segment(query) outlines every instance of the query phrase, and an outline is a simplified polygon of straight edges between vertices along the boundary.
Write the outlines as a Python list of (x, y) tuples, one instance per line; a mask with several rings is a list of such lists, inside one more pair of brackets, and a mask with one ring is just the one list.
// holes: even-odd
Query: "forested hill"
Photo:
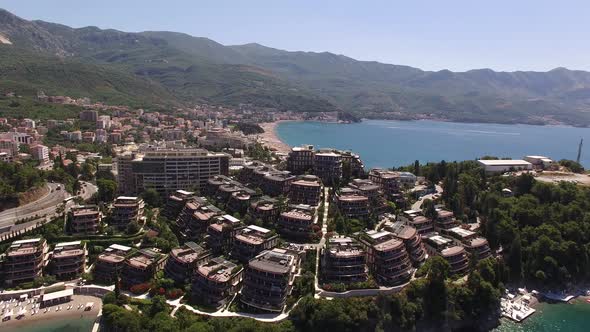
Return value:
[[(24, 20), (4, 10), (0, 10), (0, 39), (4, 40), (0, 46), (53, 57), (55, 61), (66, 58), (80, 62), (109, 67), (133, 75), (170, 93), (173, 97), (185, 102), (203, 101), (220, 104), (252, 103), (261, 106), (294, 111), (331, 111), (340, 109), (352, 112), (362, 117), (406, 119), (430, 118), (457, 121), (475, 121), (513, 123), (562, 123), (586, 126), (590, 124), (590, 73), (559, 68), (546, 72), (496, 72), (489, 69), (472, 70), (467, 72), (425, 71), (412, 67), (357, 60), (332, 53), (290, 52), (254, 44), (224, 46), (212, 40), (180, 33), (155, 31), (132, 33), (88, 27), (77, 29), (54, 23)], [(31, 80), (25, 76), (19, 83), (26, 86)], [(47, 90), (51, 89), (52, 82), (48, 82)]]

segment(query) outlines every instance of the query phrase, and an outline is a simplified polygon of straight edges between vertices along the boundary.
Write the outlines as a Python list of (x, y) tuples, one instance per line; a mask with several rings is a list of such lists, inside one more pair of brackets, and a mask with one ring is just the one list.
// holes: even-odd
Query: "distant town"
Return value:
[[(96, 311), (102, 298), (125, 295), (137, 301), (163, 296), (173, 313), (181, 307), (197, 314), (214, 317), (248, 317), (264, 322), (283, 321), (306, 294), (320, 298), (362, 297), (398, 293), (414, 281), (425, 278), (430, 261), (437, 257), (448, 263), (450, 278), (463, 283), (481, 260), (502, 259), (502, 249), (492, 249), (477, 215), (455, 215), (466, 207), (455, 208), (443, 202), (446, 188), (441, 177), (419, 175), (419, 163), (406, 169), (365, 169), (361, 156), (353, 152), (303, 146), (284, 149), (271, 145), (272, 133), (264, 132), (258, 124), (287, 120), (304, 120), (306, 115), (257, 110), (245, 105), (235, 109), (204, 105), (172, 114), (92, 103), (88, 100), (38, 94), (43, 102), (83, 105), (78, 118), (61, 119), (0, 118), (0, 167), (7, 178), (0, 217), (1, 266), (4, 289), (0, 296), (3, 321), (58, 315), (60, 311)], [(522, 160), (480, 159), (475, 164), (487, 176), (533, 174), (551, 182), (551, 176), (575, 176), (575, 170), (544, 156), (527, 156)], [(505, 307), (501, 314), (518, 321), (533, 313), (525, 293), (518, 296), (519, 309)], [(337, 113), (315, 114), (314, 120), (339, 121)], [(516, 195), (508, 186), (500, 188), (503, 198)]]

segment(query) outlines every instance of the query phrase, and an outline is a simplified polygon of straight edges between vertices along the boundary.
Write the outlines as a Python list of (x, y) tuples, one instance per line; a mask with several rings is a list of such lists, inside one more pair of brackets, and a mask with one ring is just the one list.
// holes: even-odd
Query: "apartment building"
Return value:
[(230, 215), (222, 215), (224, 216), (217, 217), (214, 222), (207, 227), (207, 234), (205, 237), (205, 242), (207, 243), (207, 247), (211, 249), (214, 254), (221, 254), (231, 252), (232, 244), (237, 232), (246, 226), (239, 220)]
[(84, 110), (79, 113), (79, 117), (81, 121), (96, 122), (98, 118), (98, 112), (94, 110)]
[(338, 151), (342, 156), (342, 162), (349, 165), (350, 172), (349, 177), (360, 177), (364, 175), (364, 164), (358, 154), (355, 154), (349, 151)]
[(248, 183), (254, 187), (259, 187), (262, 181), (262, 178), (270, 171), (274, 169), (259, 161), (252, 161), (246, 163), (238, 175), (238, 179), (244, 183)]
[(322, 253), (321, 270), (323, 282), (329, 283), (334, 282), (343, 283), (362, 282), (366, 281), (368, 276), (367, 259), (366, 252), (357, 240), (349, 237), (340, 236), (336, 236), (328, 239), (325, 247)]
[(434, 225), (436, 230), (440, 232), (440, 231), (449, 230), (449, 229), (457, 227), (460, 223), (455, 219), (454, 214), (452, 211), (445, 210), (441, 209), (437, 209), (437, 215), (435, 219), (435, 223)]
[(282, 195), (284, 196), (288, 196), (292, 183), (295, 179), (294, 175), (287, 171), (273, 171), (275, 172), (270, 172), (264, 176), (262, 180), (261, 187), (262, 191), (267, 195), (274, 197)]
[(130, 195), (134, 193), (136, 188), (135, 184), (135, 180), (132, 167), (132, 161), (136, 158), (136, 154), (129, 151), (118, 153), (115, 159), (116, 163), (116, 176), (118, 188), (119, 193), (125, 195)]
[(94, 205), (79, 205), (71, 208), (69, 212), (70, 224), (70, 230), (75, 234), (95, 234), (98, 232), (102, 218), (102, 214), (98, 206)]
[(441, 232), (454, 240), (456, 244), (464, 247), (469, 255), (479, 260), (485, 259), (491, 257), (492, 253), (487, 240), (476, 233), (468, 229), (458, 226), (456, 227), (442, 231)]
[(125, 229), (129, 223), (134, 221), (141, 225), (142, 222), (145, 204), (143, 200), (139, 197), (125, 196), (118, 196), (113, 204), (111, 220), (111, 225), (119, 229)]
[(434, 225), (432, 221), (424, 216), (421, 211), (411, 210), (405, 210), (403, 214), (400, 219), (417, 230), (420, 235), (423, 235), (434, 231)]
[(430, 255), (438, 255), (446, 259), (451, 266), (451, 274), (463, 275), (468, 272), (469, 263), (469, 259), (465, 249), (461, 245), (456, 245), (452, 239), (434, 232), (423, 236), (427, 250)]
[(300, 260), (299, 253), (288, 249), (282, 249), (276, 248), (271, 250), (267, 250), (262, 252), (250, 260), (244, 274), (243, 285), (240, 298), (243, 304), (253, 309), (268, 312), (281, 312), (285, 306), (288, 295), (291, 293), (294, 279)]
[(300, 175), (313, 170), (314, 158), (314, 149), (313, 145), (305, 145), (300, 147), (293, 147), (290, 152), (287, 159), (287, 170), (296, 175)]
[(194, 301), (210, 307), (220, 308), (227, 304), (239, 290), (241, 285), (244, 271), (243, 267), (229, 261), (220, 256), (210, 260), (203, 264), (199, 264), (195, 271), (194, 277), (192, 281), (191, 292)]
[(348, 218), (355, 219), (364, 219), (368, 218), (369, 214), (369, 198), (365, 196), (358, 194), (353, 190), (349, 188), (343, 188), (340, 192), (334, 196), (334, 201), (340, 212), (344, 216)]
[(277, 223), (277, 231), (284, 237), (292, 240), (303, 241), (311, 239), (316, 233), (320, 232), (320, 226), (316, 224), (314, 228), (315, 208), (308, 205), (300, 205), (292, 205), (285, 211), (280, 214)]
[(321, 193), (322, 185), (321, 181), (317, 176), (311, 175), (305, 175), (301, 176), (291, 183), (290, 191), (289, 196), (291, 203), (296, 204), (305, 204), (313, 206), (319, 205), (321, 200)]
[(132, 169), (136, 186), (135, 192), (141, 192), (148, 188), (153, 188), (163, 195), (168, 195), (177, 190), (189, 190), (193, 188), (199, 189), (204, 187), (211, 176), (222, 174), (227, 175), (229, 171), (229, 155), (221, 153), (213, 153), (206, 150), (198, 149), (155, 149), (146, 151), (143, 156), (135, 159), (132, 163)]
[(403, 242), (409, 255), (413, 265), (416, 267), (420, 265), (425, 262), (427, 255), (421, 236), (415, 228), (411, 226), (398, 221), (394, 223), (386, 223), (384, 230), (391, 232), (393, 235), (395, 237)]
[(407, 172), (400, 172), (377, 168), (373, 169), (369, 172), (369, 180), (376, 184), (380, 186), (386, 196), (387, 199), (391, 200), (398, 199), (402, 189), (405, 187), (414, 187), (417, 177), (411, 173)]
[(112, 244), (98, 256), (94, 266), (93, 275), (95, 279), (105, 283), (114, 283), (116, 280), (122, 273), (126, 257), (132, 253), (132, 248), (125, 246), (116, 244)]
[(196, 198), (184, 204), (185, 206), (179, 215), (176, 221), (177, 226), (182, 239), (196, 241), (201, 240), (205, 235), (208, 226), (215, 221), (215, 217), (219, 216), (224, 212), (212, 205), (210, 205), (204, 198)]
[(195, 197), (194, 192), (187, 191), (183, 190), (178, 190), (168, 196), (168, 197), (164, 211), (161, 213), (170, 220), (175, 220), (178, 216), (188, 201)]
[(233, 257), (241, 262), (246, 263), (261, 252), (265, 250), (271, 249), (277, 245), (279, 240), (278, 235), (268, 229), (254, 225), (250, 225), (238, 231), (235, 236), (233, 241), (232, 256)]
[(338, 181), (342, 178), (342, 155), (331, 150), (321, 150), (314, 154), (314, 165), (313, 163), (314, 174), (320, 178), (325, 185), (330, 185)]
[(166, 256), (152, 249), (142, 249), (135, 252), (126, 258), (121, 275), (121, 281), (124, 286), (129, 287), (143, 283), (148, 282), (156, 273), (162, 269), (166, 260)]
[(369, 203), (370, 209), (374, 212), (379, 213), (384, 211), (387, 206), (380, 186), (370, 180), (366, 179), (354, 179), (348, 184), (348, 188), (352, 189), (352, 191), (369, 199)]
[(264, 196), (250, 204), (249, 214), (253, 220), (261, 220), (265, 223), (274, 223), (278, 219), (279, 215), (279, 207), (277, 203), (277, 200), (266, 196)]
[(4, 283), (9, 286), (17, 285), (24, 282), (30, 282), (43, 275), (43, 268), (48, 264), (48, 249), (47, 242), (42, 238), (29, 239), (14, 241), (7, 250), (1, 257), (1, 260), (4, 272)]
[(230, 212), (235, 213), (237, 212), (241, 215), (245, 214), (248, 210), (251, 201), (252, 201), (253, 197), (250, 193), (250, 191), (238, 191), (232, 193), (227, 204), (227, 208)]
[(370, 270), (377, 283), (384, 285), (398, 285), (409, 281), (413, 270), (411, 261), (403, 241), (399, 240), (389, 232), (372, 230), (361, 233), (359, 237), (359, 241), (367, 253), (367, 263)]
[(52, 274), (56, 276), (57, 279), (64, 280), (71, 280), (79, 277), (84, 273), (86, 265), (86, 258), (87, 254), (86, 245), (80, 241), (74, 241), (72, 242), (58, 243), (53, 250), (50, 261)]
[(174, 280), (175, 282), (184, 284), (188, 282), (192, 279), (193, 273), (197, 266), (206, 262), (211, 258), (211, 251), (204, 248), (193, 242), (187, 242), (182, 246), (171, 250), (164, 269), (166, 277)]
[(49, 150), (47, 146), (41, 145), (35, 145), (30, 148), (31, 155), (33, 159), (38, 161), (43, 164), (49, 162)]

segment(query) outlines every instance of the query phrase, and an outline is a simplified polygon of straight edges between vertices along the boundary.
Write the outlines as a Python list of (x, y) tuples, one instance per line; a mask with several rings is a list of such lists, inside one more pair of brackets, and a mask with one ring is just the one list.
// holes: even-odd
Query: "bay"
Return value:
[(367, 120), (359, 123), (345, 124), (306, 121), (298, 122), (280, 122), (275, 131), (281, 140), (292, 146), (311, 144), (318, 148), (328, 147), (349, 150), (359, 153), (367, 168), (380, 167), (395, 167), (409, 165), (416, 160), (427, 162), (472, 160), (487, 155), (500, 157), (521, 158), (526, 155), (544, 155), (555, 160), (564, 159), (576, 159), (580, 139), (584, 138), (586, 144), (582, 150), (581, 163), (586, 167), (590, 166), (590, 128), (581, 128), (562, 126), (541, 126), (513, 124), (463, 123), (428, 121), (401, 121)]
[(536, 313), (521, 323), (516, 323), (506, 319), (502, 319), (501, 325), (492, 331), (497, 332), (552, 332), (556, 331), (571, 332), (582, 332), (589, 331), (590, 315), (590, 304), (580, 298), (569, 303), (561, 303), (555, 304), (541, 303), (536, 306)]

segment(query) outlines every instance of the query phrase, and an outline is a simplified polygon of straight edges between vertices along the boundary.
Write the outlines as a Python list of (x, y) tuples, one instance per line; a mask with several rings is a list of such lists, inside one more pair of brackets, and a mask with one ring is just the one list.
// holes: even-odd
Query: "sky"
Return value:
[(26, 19), (38, 19), (76, 27), (95, 26), (133, 32), (155, 30), (183, 32), (194, 36), (207, 37), (225, 45), (243, 44), (253, 42), (276, 48), (293, 51), (333, 52), (357, 59), (412, 66), (427, 70), (447, 69), (457, 71), (484, 68), (504, 71), (525, 70), (545, 71), (558, 67), (573, 69), (590, 70), (590, 18), (590, 1), (502, 0), (487, 1), (469, 0), (396, 1), (300, 0), (296, 1), (278, 0), (215, 0), (211, 1), (187, 0), (154, 1), (150, 0), (109, 0), (93, 1), (71, 0), (0, 0), (0, 7)]

